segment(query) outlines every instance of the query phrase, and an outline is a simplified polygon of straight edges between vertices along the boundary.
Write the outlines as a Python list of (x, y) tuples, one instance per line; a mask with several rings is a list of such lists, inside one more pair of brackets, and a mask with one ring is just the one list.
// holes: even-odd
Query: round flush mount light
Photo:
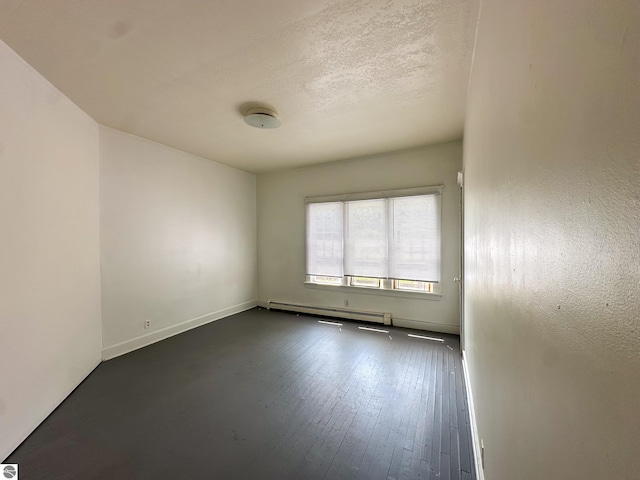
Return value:
[(276, 112), (268, 108), (262, 107), (258, 107), (256, 108), (252, 108), (247, 111), (244, 118), (246, 123), (251, 126), (264, 129), (274, 128), (278, 128), (281, 124)]

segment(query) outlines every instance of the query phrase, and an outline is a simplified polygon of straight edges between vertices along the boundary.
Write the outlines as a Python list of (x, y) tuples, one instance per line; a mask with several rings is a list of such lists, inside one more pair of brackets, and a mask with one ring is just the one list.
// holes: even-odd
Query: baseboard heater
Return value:
[(267, 309), (279, 310), (310, 314), (331, 317), (380, 323), (386, 325), (391, 325), (391, 313), (386, 313), (372, 312), (336, 307), (328, 307), (288, 303), (272, 301), (267, 301)]

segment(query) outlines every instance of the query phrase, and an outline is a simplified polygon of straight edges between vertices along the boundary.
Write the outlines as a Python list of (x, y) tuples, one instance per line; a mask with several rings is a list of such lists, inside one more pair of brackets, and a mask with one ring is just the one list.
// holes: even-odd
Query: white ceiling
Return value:
[[(0, 4), (0, 38), (99, 123), (251, 172), (256, 172), (355, 157), (462, 138), (466, 93), (479, 0), (3, 0)], [(249, 127), (243, 121), (243, 112), (258, 103), (273, 107), (279, 114), (283, 124), (278, 130), (261, 130)]]

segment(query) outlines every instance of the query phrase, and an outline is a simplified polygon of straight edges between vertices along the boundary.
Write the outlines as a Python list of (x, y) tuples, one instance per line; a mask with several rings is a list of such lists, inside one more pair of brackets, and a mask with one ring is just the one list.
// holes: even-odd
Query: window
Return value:
[(420, 189), (312, 198), (307, 199), (306, 273), (308, 281), (312, 283), (433, 293), (435, 284), (440, 282), (441, 214), (441, 187), (428, 187)]
[(343, 277), (343, 208), (341, 203), (337, 202), (331, 203), (325, 203), (309, 204), (307, 211), (307, 274), (326, 277)]
[(364, 287), (373, 288), (380, 288), (380, 279), (373, 277), (358, 277), (350, 276), (349, 279), (349, 285), (352, 286)]
[(342, 283), (342, 278), (340, 277), (324, 276), (313, 276), (312, 280), (314, 283), (332, 285), (341, 285)]
[(394, 282), (394, 289), (400, 290), (413, 291), (419, 291), (431, 293), (433, 290), (433, 283), (429, 282), (425, 282), (410, 280), (400, 280), (396, 279)]

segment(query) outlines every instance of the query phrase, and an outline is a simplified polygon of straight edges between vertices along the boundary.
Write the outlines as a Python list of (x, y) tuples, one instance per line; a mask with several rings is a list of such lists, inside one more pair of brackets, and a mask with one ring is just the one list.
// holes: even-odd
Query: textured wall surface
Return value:
[(0, 41), (0, 462), (99, 364), (101, 351), (98, 174), (98, 125), (79, 109), (4, 44)]
[[(348, 299), (351, 308), (392, 313), (395, 325), (454, 333), (459, 333), (459, 299), (458, 286), (452, 279), (459, 274), (459, 191), (456, 181), (461, 165), (462, 146), (460, 141), (444, 144), (348, 161), (259, 175), (258, 183), (258, 297), (263, 303), (269, 300), (296, 302), (314, 305), (344, 307), (344, 301)], [(445, 184), (442, 202), (442, 299), (420, 299), (400, 297), (368, 290), (356, 291), (352, 288), (338, 291), (305, 286), (305, 196), (329, 195)]]
[[(158, 340), (168, 333), (177, 333), (176, 326), (196, 319), (219, 316), (225, 312), (234, 313), (256, 299), (256, 216), (255, 175), (200, 158), (105, 127), (100, 127), (100, 174), (103, 339), (106, 349), (125, 343), (119, 353), (149, 343), (144, 339)], [(144, 329), (145, 320), (151, 320), (151, 328)]]
[(574, 2), (489, 0), (483, 1), (470, 87), (464, 146), (465, 189), (466, 309), (467, 351), (479, 433), (485, 444), (486, 478), (493, 480), (637, 478), (640, 467), (640, 254), (640, 90), (637, 83), (640, 72), (640, 12), (636, 1), (578, 1)]

